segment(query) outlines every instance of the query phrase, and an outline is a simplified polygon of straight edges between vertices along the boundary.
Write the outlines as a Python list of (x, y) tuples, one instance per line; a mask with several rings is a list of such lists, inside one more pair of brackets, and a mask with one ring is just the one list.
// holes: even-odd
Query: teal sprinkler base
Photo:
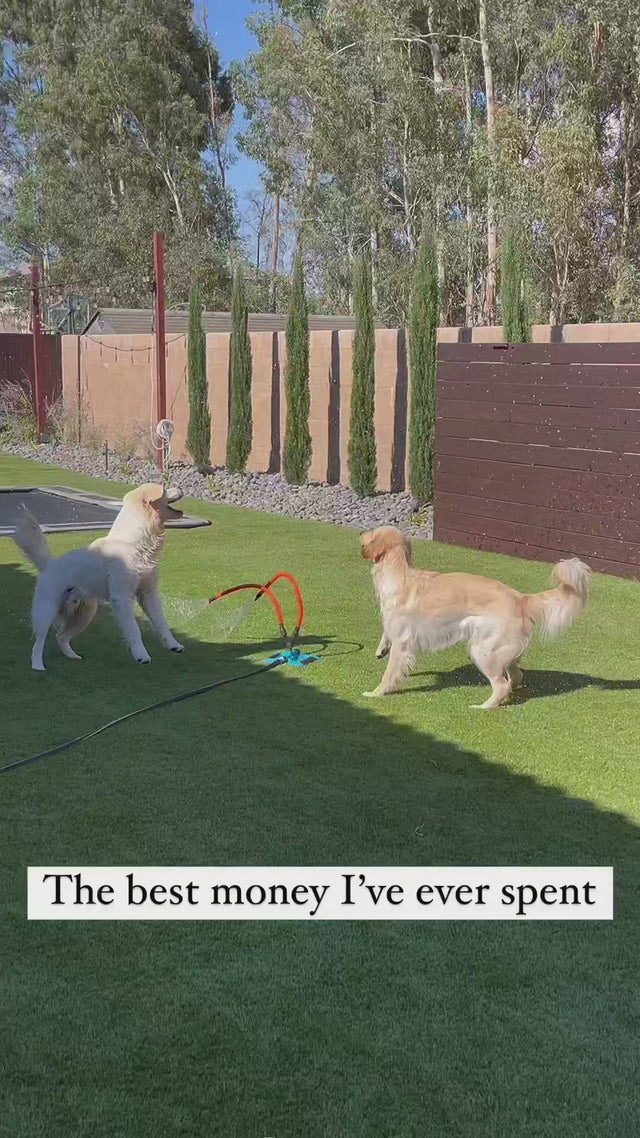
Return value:
[[(267, 659), (265, 665), (274, 666), (283, 664), (300, 668), (318, 661), (320, 657), (310, 654), (303, 653), (297, 648), (293, 647), (297, 639), (304, 617), (304, 610), (302, 598), (298, 583), (291, 574), (284, 572), (278, 572), (263, 586), (253, 583), (247, 583), (234, 586), (224, 590), (208, 600), (210, 604), (227, 595), (243, 590), (256, 590), (256, 602), (263, 595), (267, 597), (271, 603), (277, 620), (284, 647), (279, 653)], [(291, 637), (287, 633), (280, 604), (271, 591), (271, 586), (283, 578), (288, 580), (293, 589), (297, 604), (297, 622)]]
[(274, 656), (270, 657), (265, 660), (266, 665), (278, 663), (300, 668), (319, 661), (320, 657), (310, 654), (301, 653), (299, 649), (286, 649)]

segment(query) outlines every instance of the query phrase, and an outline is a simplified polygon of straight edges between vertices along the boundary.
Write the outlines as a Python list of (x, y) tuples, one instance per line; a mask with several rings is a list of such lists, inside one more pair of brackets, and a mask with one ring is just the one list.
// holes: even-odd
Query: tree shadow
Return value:
[[(278, 669), (123, 725), (64, 755), (26, 767), (1, 779), (4, 936), (10, 979), (2, 1015), (7, 1046), (8, 1132), (65, 1136), (177, 1134), (276, 1135), (311, 1138), (546, 1138), (635, 1133), (637, 1118), (636, 1045), (637, 931), (640, 918), (640, 832), (629, 820), (507, 767), (486, 741), (472, 749), (395, 722), (354, 693), (352, 665), (367, 667), (360, 645), (327, 627), (324, 637), (305, 636), (303, 646), (338, 650), (331, 669)], [(615, 866), (616, 921), (600, 923), (298, 922), (28, 922), (25, 918), (26, 865), (328, 865), (361, 867), (402, 865)], [(30, 672), (27, 618), (34, 578), (16, 566), (0, 566), (4, 648), (0, 658), (0, 685), (10, 704), (1, 729), (5, 761), (25, 756), (150, 702), (247, 670), (276, 647), (267, 610), (256, 636), (217, 645), (188, 637), (184, 656), (167, 654), (147, 631), (152, 667), (133, 665), (109, 616), (77, 640), (84, 662), (67, 661), (50, 644), (46, 676)], [(527, 677), (535, 694), (563, 694), (593, 684), (616, 693), (636, 690), (639, 683), (532, 670)], [(480, 681), (471, 665), (435, 675), (434, 691)], [(600, 762), (595, 750), (579, 762)]]

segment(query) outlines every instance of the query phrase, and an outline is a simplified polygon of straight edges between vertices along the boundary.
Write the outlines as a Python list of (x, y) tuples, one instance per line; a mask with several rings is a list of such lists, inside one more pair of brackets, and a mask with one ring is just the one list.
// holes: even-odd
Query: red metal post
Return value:
[[(165, 286), (164, 263), (164, 238), (161, 232), (155, 230), (154, 235), (155, 300), (156, 371), (156, 409), (157, 423), (167, 417), (166, 389), (165, 320)], [(157, 451), (157, 465), (161, 471), (164, 467), (164, 451), (160, 447)]]
[(34, 365), (34, 397), (38, 440), (43, 442), (46, 430), (46, 413), (44, 399), (44, 368), (43, 335), (40, 313), (39, 278), (39, 272), (37, 264), (31, 265), (32, 317), (33, 355)]

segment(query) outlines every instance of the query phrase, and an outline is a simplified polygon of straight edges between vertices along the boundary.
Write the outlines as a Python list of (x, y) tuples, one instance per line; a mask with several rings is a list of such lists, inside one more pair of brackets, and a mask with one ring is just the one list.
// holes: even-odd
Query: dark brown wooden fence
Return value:
[(640, 576), (640, 344), (571, 344), (511, 345), (440, 344), (438, 368), (435, 477), (435, 539), (443, 542), (552, 562), (564, 556), (580, 556), (598, 570), (624, 576)]
[[(34, 399), (34, 372), (33, 339), (30, 333), (0, 333), (0, 390), (9, 383), (20, 384)], [(44, 335), (42, 342), (43, 370), (42, 380), (45, 405), (50, 406), (58, 400), (62, 395), (61, 337), (57, 335)]]

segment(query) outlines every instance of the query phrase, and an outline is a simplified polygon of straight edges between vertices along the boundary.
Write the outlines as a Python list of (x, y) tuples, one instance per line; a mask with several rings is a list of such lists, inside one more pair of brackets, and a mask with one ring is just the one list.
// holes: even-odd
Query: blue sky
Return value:
[[(257, 5), (251, 0), (206, 0), (205, 5), (207, 12), (209, 32), (218, 49), (222, 66), (227, 69), (232, 60), (241, 60), (257, 46), (255, 40), (246, 27), (245, 22), (248, 15), (257, 11)], [(241, 200), (248, 191), (259, 188), (259, 166), (241, 155), (237, 155), (237, 160), (229, 172), (229, 181)], [(234, 121), (234, 130), (242, 129), (243, 121), (240, 112), (236, 110)]]

